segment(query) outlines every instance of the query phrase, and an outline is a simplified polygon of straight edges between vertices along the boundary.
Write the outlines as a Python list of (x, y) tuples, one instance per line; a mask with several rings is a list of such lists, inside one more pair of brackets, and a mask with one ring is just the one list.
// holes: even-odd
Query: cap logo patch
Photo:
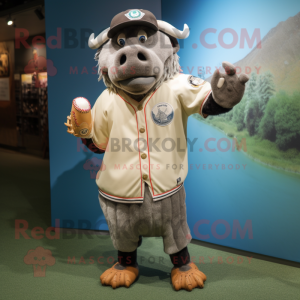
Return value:
[(142, 12), (141, 11), (136, 9), (137, 10), (131, 10), (126, 14), (124, 15), (130, 20), (138, 20), (142, 18), (144, 18), (142, 17), (146, 14)]

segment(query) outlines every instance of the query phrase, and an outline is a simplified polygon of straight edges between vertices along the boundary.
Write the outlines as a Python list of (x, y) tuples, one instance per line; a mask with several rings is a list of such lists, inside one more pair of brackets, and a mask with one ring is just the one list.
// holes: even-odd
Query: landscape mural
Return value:
[(250, 78), (242, 101), (229, 113), (204, 119), (196, 114), (188, 120), (187, 134), (189, 141), (189, 166), (188, 175), (185, 181), (188, 222), (193, 238), (206, 242), (300, 262), (299, 216), (300, 206), (299, 196), (300, 190), (300, 122), (300, 2), (292, 0), (283, 1), (273, 0), (242, 2), (235, 0), (228, 2), (220, 1), (188, 0), (183, 3), (164, 0), (162, 3), (163, 19), (180, 29), (185, 22), (191, 29), (189, 38), (180, 44), (180, 65), (183, 73), (197, 76), (209, 81), (216, 68), (220, 68), (223, 61), (228, 61), (236, 65), (238, 75), (242, 72), (248, 74)]
[[(300, 12), (294, 16), (272, 28), (262, 40), (260, 48), (255, 48), (243, 59), (235, 63), (237, 70), (252, 70), (244, 96), (241, 102), (228, 113), (220, 116), (209, 116), (204, 122), (216, 127), (221, 130), (230, 138), (236, 138), (239, 143), (245, 137), (247, 145), (247, 155), (260, 162), (279, 169), (300, 174)], [(198, 120), (203, 121), (200, 116), (194, 115)], [(207, 78), (209, 82), (211, 77)]]

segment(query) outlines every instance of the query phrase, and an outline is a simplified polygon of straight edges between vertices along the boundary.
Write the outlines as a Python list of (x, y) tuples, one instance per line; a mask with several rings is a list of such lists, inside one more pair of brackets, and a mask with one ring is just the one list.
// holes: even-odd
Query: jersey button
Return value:
[(148, 175), (144, 174), (143, 177), (144, 180), (147, 180), (148, 179)]
[(140, 112), (143, 108), (143, 106), (141, 105), (140, 106), (139, 104), (138, 109)]
[(144, 128), (140, 128), (140, 132), (143, 133), (145, 132), (145, 129)]
[(141, 156), (142, 159), (146, 159), (147, 155), (143, 153)]

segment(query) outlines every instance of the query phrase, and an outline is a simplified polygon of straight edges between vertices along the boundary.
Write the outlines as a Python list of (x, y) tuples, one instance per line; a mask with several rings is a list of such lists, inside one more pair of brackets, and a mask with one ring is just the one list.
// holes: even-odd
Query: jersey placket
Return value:
[(148, 153), (148, 147), (149, 147), (146, 136), (146, 128), (144, 112), (144, 106), (146, 102), (147, 101), (143, 101), (143, 103), (139, 104), (137, 107), (137, 111), (136, 111), (138, 122), (138, 129), (139, 139), (138, 144), (140, 159), (140, 163), (142, 180), (148, 184), (149, 186), (149, 174)]

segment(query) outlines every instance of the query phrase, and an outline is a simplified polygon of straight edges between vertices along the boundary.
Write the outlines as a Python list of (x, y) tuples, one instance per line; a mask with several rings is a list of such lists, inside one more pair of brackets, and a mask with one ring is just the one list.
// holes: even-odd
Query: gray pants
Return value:
[(146, 184), (145, 189), (144, 200), (142, 204), (130, 204), (114, 202), (103, 197), (99, 193), (99, 201), (108, 225), (112, 241), (115, 248), (120, 251), (127, 252), (132, 252), (138, 247), (139, 236), (150, 237), (162, 237), (164, 245), (164, 252), (168, 254), (173, 254), (178, 252), (189, 244), (191, 237), (189, 228), (187, 223), (185, 198), (186, 196), (184, 187), (170, 197), (154, 202), (150, 193), (149, 188)]

